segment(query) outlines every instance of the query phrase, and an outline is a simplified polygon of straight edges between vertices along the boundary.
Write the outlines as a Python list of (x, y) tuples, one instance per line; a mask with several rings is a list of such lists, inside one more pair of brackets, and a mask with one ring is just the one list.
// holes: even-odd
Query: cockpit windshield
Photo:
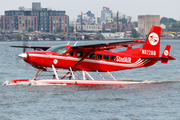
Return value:
[(52, 51), (58, 54), (62, 55), (69, 49), (67, 47), (63, 46), (54, 46), (50, 48), (46, 51)]

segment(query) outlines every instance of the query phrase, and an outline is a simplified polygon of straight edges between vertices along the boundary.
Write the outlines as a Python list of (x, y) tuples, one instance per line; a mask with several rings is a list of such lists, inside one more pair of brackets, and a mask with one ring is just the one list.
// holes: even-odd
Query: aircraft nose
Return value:
[(22, 53), (17, 56), (23, 59), (26, 59), (27, 58), (27, 54), (26, 53)]

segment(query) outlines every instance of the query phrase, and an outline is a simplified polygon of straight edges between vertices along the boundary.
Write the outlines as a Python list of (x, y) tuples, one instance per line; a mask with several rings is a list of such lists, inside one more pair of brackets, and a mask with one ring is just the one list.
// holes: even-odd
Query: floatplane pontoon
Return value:
[[(69, 71), (65, 69), (56, 69), (53, 64), (52, 66), (52, 70), (40, 69), (38, 69), (36, 74), (33, 79), (20, 79), (8, 81), (5, 82), (4, 85), (119, 85), (134, 84), (141, 83), (141, 81), (125, 80), (116, 80), (112, 75), (110, 72), (100, 72), (96, 71), (102, 79), (103, 80), (94, 80), (94, 79), (87, 71), (83, 71), (80, 73), (81, 71), (72, 71), (71, 67), (70, 69), (69, 67)], [(38, 79), (36, 78), (41, 77), (44, 76), (52, 76), (52, 78), (50, 79)], [(50, 73), (49, 75), (42, 73)], [(107, 79), (114, 79), (112, 80), (105, 80)], [(65, 73), (66, 72), (68, 73)]]

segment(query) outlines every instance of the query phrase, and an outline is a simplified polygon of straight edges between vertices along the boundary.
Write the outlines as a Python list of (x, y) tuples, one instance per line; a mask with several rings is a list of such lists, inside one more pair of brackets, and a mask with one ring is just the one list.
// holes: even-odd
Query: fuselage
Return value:
[(105, 50), (101, 50), (95, 51), (79, 49), (71, 49), (71, 45), (67, 45), (63, 46), (57, 46), (53, 47), (46, 51), (32, 51), (26, 52), (27, 56), (26, 60), (25, 58), (24, 60), (28, 63), (34, 66), (41, 67), (50, 67), (53, 65), (57, 68), (62, 68), (67, 69), (71, 68), (76, 70), (95, 71), (103, 71), (101, 72), (110, 71), (115, 71), (143, 67), (147, 67), (152, 65), (156, 63), (158, 61), (155, 61), (147, 59), (141, 59), (138, 55), (141, 48), (137, 48), (119, 52), (113, 52)]

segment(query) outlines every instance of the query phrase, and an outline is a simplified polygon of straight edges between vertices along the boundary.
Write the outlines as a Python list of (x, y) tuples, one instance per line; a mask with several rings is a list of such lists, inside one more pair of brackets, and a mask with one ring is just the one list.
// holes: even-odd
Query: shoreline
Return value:
[[(138, 40), (133, 38), (127, 38), (129, 39), (126, 38), (124, 39), (104, 39), (100, 40), (96, 39), (92, 40), (84, 40), (86, 39), (82, 40), (40, 40), (43, 41), (96, 41), (109, 40), (109, 41), (114, 40)], [(0, 40), (0, 42), (23, 42), (23, 40)], [(163, 38), (160, 40), (180, 40), (180, 38)], [(27, 41), (40, 41), (38, 40), (24, 40)], [(140, 40), (146, 40), (144, 39), (137, 39)]]

